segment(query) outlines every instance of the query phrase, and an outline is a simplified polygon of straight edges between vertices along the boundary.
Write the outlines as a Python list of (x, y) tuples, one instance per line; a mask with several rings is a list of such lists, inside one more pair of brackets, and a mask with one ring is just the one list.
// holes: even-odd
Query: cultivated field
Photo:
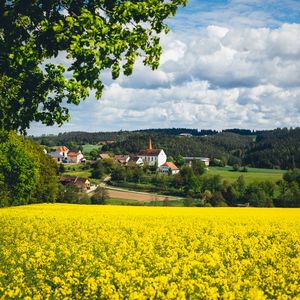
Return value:
[(108, 189), (108, 193), (111, 198), (122, 199), (128, 199), (135, 200), (139, 202), (144, 202), (159, 201), (163, 201), (166, 199), (170, 201), (175, 200), (179, 199), (178, 198), (170, 196), (165, 196), (147, 193), (136, 192), (126, 191), (116, 190), (112, 189)]
[(300, 209), (212, 208), (189, 208), (94, 206), (59, 204), (49, 204), (0, 209), (0, 299), (247, 299), (294, 299), (300, 296)]

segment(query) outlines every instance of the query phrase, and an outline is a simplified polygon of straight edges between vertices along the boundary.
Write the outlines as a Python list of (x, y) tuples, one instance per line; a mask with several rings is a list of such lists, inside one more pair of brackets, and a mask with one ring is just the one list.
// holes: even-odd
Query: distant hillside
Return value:
[(246, 150), (245, 154), (243, 158), (244, 163), (258, 167), (269, 168), (276, 168), (287, 169), (291, 168), (300, 167), (300, 128), (292, 129), (277, 129), (276, 130), (260, 132), (256, 138), (256, 142), (251, 144)]
[[(128, 153), (133, 154), (146, 147), (149, 136), (151, 136), (154, 147), (164, 149), (167, 155), (175, 157), (179, 155), (186, 156), (204, 156), (219, 159), (231, 165), (234, 164), (247, 165), (255, 167), (288, 169), (295, 167), (300, 167), (300, 128), (292, 129), (279, 129), (264, 131), (253, 131), (245, 129), (227, 129), (220, 132), (213, 130), (202, 130), (182, 128), (173, 128), (169, 129), (153, 129), (130, 131), (108, 132), (97, 132), (93, 133), (83, 132), (72, 132), (56, 135), (36, 137), (32, 138), (41, 144), (48, 146), (65, 145), (70, 148), (77, 145), (90, 144), (96, 144), (106, 141), (114, 141), (114, 144), (104, 146), (103, 150), (110, 151), (117, 153)], [(180, 133), (190, 134), (192, 137), (180, 137)]]
[(232, 152), (243, 149), (252, 143), (252, 138), (246, 137), (231, 133), (219, 133), (213, 136), (199, 137), (182, 137), (152, 132), (151, 134), (142, 132), (144, 133), (133, 133), (124, 140), (108, 146), (104, 149), (117, 153), (124, 153), (128, 154), (132, 153), (136, 153), (141, 149), (145, 149), (147, 146), (149, 136), (151, 136), (153, 148), (163, 148), (167, 155), (175, 157), (179, 155), (186, 156), (204, 156), (212, 158), (222, 158), (227, 161), (232, 155)]

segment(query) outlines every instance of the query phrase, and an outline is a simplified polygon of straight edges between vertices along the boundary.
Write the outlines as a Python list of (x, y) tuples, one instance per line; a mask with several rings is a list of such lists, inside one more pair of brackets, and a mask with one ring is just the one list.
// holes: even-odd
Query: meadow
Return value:
[(0, 299), (205, 299), (294, 299), (300, 296), (300, 209), (214, 208), (185, 208), (110, 206), (92, 206), (64, 204), (41, 204), (19, 207), (0, 209)]
[(248, 172), (235, 171), (231, 170), (234, 168), (227, 166), (229, 167), (209, 167), (209, 169), (205, 174), (204, 176), (213, 175), (220, 175), (222, 179), (227, 181), (231, 183), (235, 181), (240, 175), (244, 176), (246, 184), (247, 183), (267, 181), (271, 181), (275, 183), (282, 178), (283, 174), (287, 171), (281, 170), (271, 169), (249, 168), (247, 168)]

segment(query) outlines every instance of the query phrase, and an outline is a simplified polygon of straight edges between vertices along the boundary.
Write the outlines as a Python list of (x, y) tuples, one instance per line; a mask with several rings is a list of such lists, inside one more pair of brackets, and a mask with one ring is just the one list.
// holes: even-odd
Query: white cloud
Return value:
[[(160, 69), (153, 71), (143, 65), (141, 61), (137, 61), (133, 75), (129, 77), (122, 76), (116, 81), (112, 81), (109, 73), (105, 72), (102, 77), (106, 85), (103, 97), (100, 101), (93, 100), (93, 95), (79, 106), (71, 108), (72, 117), (71, 122), (59, 129), (54, 128), (52, 132), (76, 130), (96, 131), (161, 127), (183, 127), (219, 129), (237, 127), (254, 129), (299, 126), (300, 99), (300, 24), (283, 23), (273, 28), (268, 25), (280, 24), (273, 18), (272, 11), (250, 11), (248, 1), (229, 1), (224, 14), (219, 20), (200, 28), (194, 27), (187, 35), (180, 31), (172, 32), (162, 38), (163, 52)], [(209, 12), (196, 14), (209, 18), (214, 18), (222, 13), (218, 9)], [(34, 127), (32, 133), (50, 132), (50, 130)], [(238, 12), (248, 12), (238, 21)], [(261, 0), (255, 0), (252, 5), (263, 5)], [(287, 6), (297, 5), (292, 0), (286, 2)], [(195, 13), (187, 23), (194, 22)], [(276, 5), (274, 1), (268, 0), (269, 5)], [(263, 17), (268, 18), (263, 24)], [(254, 22), (250, 24), (251, 17)]]

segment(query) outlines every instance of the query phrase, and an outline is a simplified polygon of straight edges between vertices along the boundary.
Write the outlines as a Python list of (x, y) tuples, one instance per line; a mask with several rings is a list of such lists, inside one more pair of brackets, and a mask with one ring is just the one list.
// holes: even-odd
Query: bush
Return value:
[(110, 197), (107, 189), (103, 187), (98, 187), (95, 192), (93, 196), (91, 198), (91, 204), (100, 204), (102, 205), (107, 203), (107, 201)]
[(31, 203), (44, 202), (55, 202), (57, 194), (58, 186), (56, 173), (57, 171), (57, 165), (52, 158), (42, 152), (42, 148), (29, 140), (19, 136), (13, 132), (8, 132), (0, 131), (0, 198), (1, 196), (0, 206), (22, 205)]
[(233, 171), (239, 171), (240, 167), (238, 164), (234, 164), (232, 168)]

